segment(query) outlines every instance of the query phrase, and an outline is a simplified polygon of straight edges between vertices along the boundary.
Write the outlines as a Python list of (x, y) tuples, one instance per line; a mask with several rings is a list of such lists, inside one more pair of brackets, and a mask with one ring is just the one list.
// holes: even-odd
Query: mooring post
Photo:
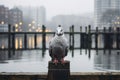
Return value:
[(37, 34), (35, 34), (34, 37), (34, 47), (36, 50), (37, 46)]
[(70, 34), (69, 35), (69, 47), (71, 51), (71, 25), (69, 29)]
[(8, 28), (8, 53), (10, 57), (11, 54), (11, 25), (9, 23)]
[(87, 27), (85, 27), (85, 39), (84, 43), (85, 47), (85, 53), (87, 54), (88, 42), (88, 36), (87, 31)]
[(116, 35), (117, 33), (116, 37), (116, 41), (117, 49), (119, 49), (119, 28), (117, 26), (117, 31)]
[(98, 51), (98, 27), (96, 27), (95, 39), (95, 47), (97, 53)]
[(27, 34), (25, 32), (24, 37), (24, 48), (27, 49)]
[(91, 50), (91, 41), (92, 43), (91, 38), (91, 25), (89, 25), (88, 28), (88, 52), (89, 50), (88, 55), (90, 59), (91, 56), (90, 54)]
[(105, 54), (106, 45), (105, 40), (106, 42), (105, 34), (106, 36), (106, 28), (105, 26), (103, 31), (105, 32), (103, 32), (104, 40), (104, 45), (103, 50), (104, 48), (104, 52)]
[(46, 49), (46, 33), (45, 30), (46, 32), (46, 28), (43, 24), (42, 26), (42, 55), (44, 58), (44, 53)]
[(82, 26), (80, 26), (80, 54), (82, 54), (82, 42), (81, 44), (82, 40), (81, 42), (82, 38), (81, 40), (82, 36), (81, 38), (82, 32)]
[(48, 66), (48, 75), (47, 80), (69, 80), (70, 74), (70, 61), (65, 61), (65, 63), (64, 64), (60, 63), (55, 64), (51, 61), (49, 61)]
[(13, 30), (12, 37), (12, 44), (13, 56), (15, 53), (15, 26), (13, 26)]
[(72, 25), (72, 57), (74, 57), (74, 41), (75, 43), (74, 38), (74, 25)]

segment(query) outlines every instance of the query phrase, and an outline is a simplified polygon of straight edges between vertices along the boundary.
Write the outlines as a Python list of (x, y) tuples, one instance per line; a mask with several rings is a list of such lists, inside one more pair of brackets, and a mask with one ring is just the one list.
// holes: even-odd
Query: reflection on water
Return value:
[[(74, 56), (73, 58), (72, 54), (73, 56), (72, 51), (69, 51), (68, 56), (64, 58), (66, 59), (64, 60), (69, 60), (70, 62), (70, 71), (73, 72), (85, 72), (108, 71), (119, 71), (120, 69), (120, 57), (119, 53), (116, 53), (119, 51), (111, 51), (111, 52), (106, 50), (104, 54), (104, 52), (103, 50), (99, 50), (98, 49), (97, 54), (95, 50), (92, 50), (90, 54), (91, 54), (91, 58), (88, 58), (89, 54), (85, 52), (87, 51), (85, 50), (81, 50), (81, 54), (80, 55), (80, 50), (74, 50)], [(47, 50), (45, 53), (43, 58), (42, 50), (32, 50), (30, 51), (16, 51), (15, 54), (8, 54), (8, 52), (6, 51), (0, 51), (0, 72), (47, 72), (48, 70), (48, 61), (52, 60), (51, 59)]]
[[(18, 49), (18, 48), (21, 49), (21, 48), (24, 48), (24, 36), (23, 35), (16, 35), (16, 37), (15, 37), (15, 49)], [(35, 39), (34, 39), (34, 35), (29, 35), (27, 36), (27, 48), (34, 48), (35, 47)], [(0, 36), (1, 38), (0, 38), (0, 48), (4, 49), (4, 48), (8, 48), (8, 36), (4, 36), (4, 35), (3, 36)], [(41, 43), (42, 43), (42, 36), (40, 35), (37, 36), (37, 47), (40, 48), (42, 44)], [(46, 42), (48, 43), (51, 38), (51, 36), (46, 36)], [(13, 45), (11, 40), (11, 44)], [(12, 39), (11, 39), (12, 40)]]
[(112, 70), (118, 70), (116, 71), (120, 70), (120, 54), (119, 53), (120, 51), (115, 50), (109, 51), (110, 50), (102, 51), (104, 50), (99, 50), (97, 55), (94, 56), (94, 65), (96, 69), (103, 70), (112, 71), (110, 70), (114, 71)]
[[(65, 59), (70, 61), (71, 62), (70, 66), (71, 72), (82, 72), (103, 71), (120, 71), (120, 54), (118, 50), (110, 50), (112, 51), (104, 50), (90, 50), (72, 50), (74, 51), (69, 51), (68, 55)], [(50, 59), (48, 51), (47, 50), (44, 54), (41, 50), (21, 51), (15, 51), (15, 54), (11, 49), (11, 53), (8, 53), (8, 51), (0, 51), (0, 72), (47, 72), (48, 70), (48, 62)], [(16, 49), (20, 48), (24, 48), (24, 39), (22, 35), (16, 35), (15, 42), (15, 47)], [(0, 42), (0, 47), (3, 48), (7, 48), (8, 44), (8, 40), (7, 36), (0, 36), (1, 37)], [(27, 35), (27, 47), (30, 48), (34, 48), (34, 37), (33, 35), (29, 35), (28, 37)], [(42, 36), (41, 35), (37, 35), (37, 47), (41, 47), (42, 40)], [(102, 37), (101, 35), (98, 39), (98, 43), (100, 43), (98, 47), (102, 47), (104, 46)], [(48, 46), (48, 43), (50, 39), (52, 36), (46, 36), (46, 41), (47, 41), (46, 45)], [(75, 41), (75, 43), (78, 47), (80, 45), (78, 44), (79, 39), (74, 39), (77, 40), (78, 40), (78, 41)], [(114, 42), (113, 46), (117, 47), (116, 46), (116, 43)], [(96, 46), (94, 45), (96, 44), (92, 43), (94, 47)], [(91, 42), (94, 42), (94, 38), (93, 41)]]

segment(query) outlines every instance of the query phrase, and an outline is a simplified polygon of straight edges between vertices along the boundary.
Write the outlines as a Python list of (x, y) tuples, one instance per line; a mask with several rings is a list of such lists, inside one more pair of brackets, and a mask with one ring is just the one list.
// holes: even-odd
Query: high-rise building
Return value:
[(8, 24), (8, 20), (9, 16), (8, 18), (9, 11), (9, 8), (4, 6), (5, 5), (0, 5), (0, 24)]
[(37, 7), (36, 10), (36, 20), (35, 18), (36, 22), (36, 25), (39, 26), (45, 25), (46, 21), (46, 11), (45, 7), (41, 6), (42, 7)]
[(15, 31), (21, 31), (23, 19), (23, 14), (21, 10), (17, 8), (13, 8), (9, 10), (9, 23), (17, 28), (16, 29)]
[(102, 27), (100, 28), (105, 27), (115, 27), (119, 25), (120, 25), (120, 0), (95, 0), (95, 5), (94, 3), (95, 7), (94, 5), (95, 9), (94, 7), (95, 11), (95, 27)]

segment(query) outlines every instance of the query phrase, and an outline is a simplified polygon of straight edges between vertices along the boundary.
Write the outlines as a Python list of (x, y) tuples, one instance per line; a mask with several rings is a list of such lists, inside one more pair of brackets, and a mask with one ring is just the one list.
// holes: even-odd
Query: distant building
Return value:
[(8, 23), (8, 19), (9, 17), (8, 16), (9, 12), (9, 8), (4, 6), (5, 5), (0, 5), (0, 24), (4, 24)]
[(46, 11), (45, 7), (41, 6), (43, 7), (38, 8), (38, 26), (41, 25), (45, 25), (46, 21)]
[(14, 31), (21, 31), (22, 27), (23, 18), (23, 14), (21, 10), (17, 8), (13, 8), (9, 10), (9, 24), (10, 24), (16, 27), (16, 30)]
[(0, 32), (8, 32), (8, 25), (6, 24), (0, 24)]
[(120, 21), (119, 23), (120, 19), (120, 16), (119, 18), (120, 14), (120, 0), (95, 0), (95, 27), (98, 27), (96, 26), (103, 28), (101, 27), (106, 27), (104, 26), (109, 27), (115, 27), (119, 25), (120, 25)]

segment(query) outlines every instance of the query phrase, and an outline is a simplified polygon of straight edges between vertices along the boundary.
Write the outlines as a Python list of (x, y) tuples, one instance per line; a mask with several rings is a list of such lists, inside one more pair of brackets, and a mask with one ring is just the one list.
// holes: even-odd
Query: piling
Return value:
[(96, 31), (95, 38), (95, 49), (98, 49), (98, 27), (96, 27)]
[(37, 46), (37, 34), (35, 34), (34, 37), (34, 47), (36, 50)]
[(119, 28), (117, 26), (117, 34), (116, 38), (118, 39), (116, 39), (117, 49), (119, 49), (120, 48), (119, 45), (119, 36), (120, 32), (119, 34)]
[(71, 42), (71, 38), (72, 32), (71, 34), (72, 30), (71, 32), (71, 26), (69, 29), (70, 34), (69, 32), (69, 47), (71, 51), (72, 46)]
[(13, 55), (15, 55), (15, 26), (13, 26), (13, 30), (12, 37), (12, 47)]
[(74, 57), (74, 41), (75, 43), (74, 38), (74, 25), (72, 25), (72, 57)]
[(10, 57), (11, 51), (11, 25), (9, 23), (8, 28), (8, 53)]
[(64, 64), (60, 63), (55, 64), (51, 61), (49, 61), (48, 66), (49, 64), (48, 69), (48, 75), (47, 80), (69, 80), (70, 74), (70, 62), (69, 61), (65, 61), (65, 63)]
[(82, 37), (81, 36), (82, 30), (82, 26), (80, 26), (80, 54), (82, 54), (82, 48), (81, 50), (82, 47), (81, 42), (82, 38), (81, 40)]
[(91, 26), (89, 24), (88, 29), (88, 52), (89, 50), (88, 55), (89, 59), (91, 56), (90, 54), (91, 50), (91, 41), (92, 43), (91, 38)]
[(103, 50), (104, 48), (104, 52), (105, 54), (106, 45), (105, 41), (106, 42), (105, 32), (106, 34), (106, 27), (104, 27), (103, 31), (104, 43), (103, 41), (104, 45)]
[(46, 28), (43, 24), (42, 26), (42, 55), (44, 58), (44, 53), (46, 49), (46, 33), (45, 30), (46, 32)]
[(27, 34), (25, 32), (24, 37), (24, 48), (27, 49)]
[(87, 27), (85, 27), (85, 37), (84, 35), (85, 41), (84, 40), (85, 50), (85, 54), (87, 54), (88, 44), (88, 38), (87, 40), (88, 36), (87, 31)]

